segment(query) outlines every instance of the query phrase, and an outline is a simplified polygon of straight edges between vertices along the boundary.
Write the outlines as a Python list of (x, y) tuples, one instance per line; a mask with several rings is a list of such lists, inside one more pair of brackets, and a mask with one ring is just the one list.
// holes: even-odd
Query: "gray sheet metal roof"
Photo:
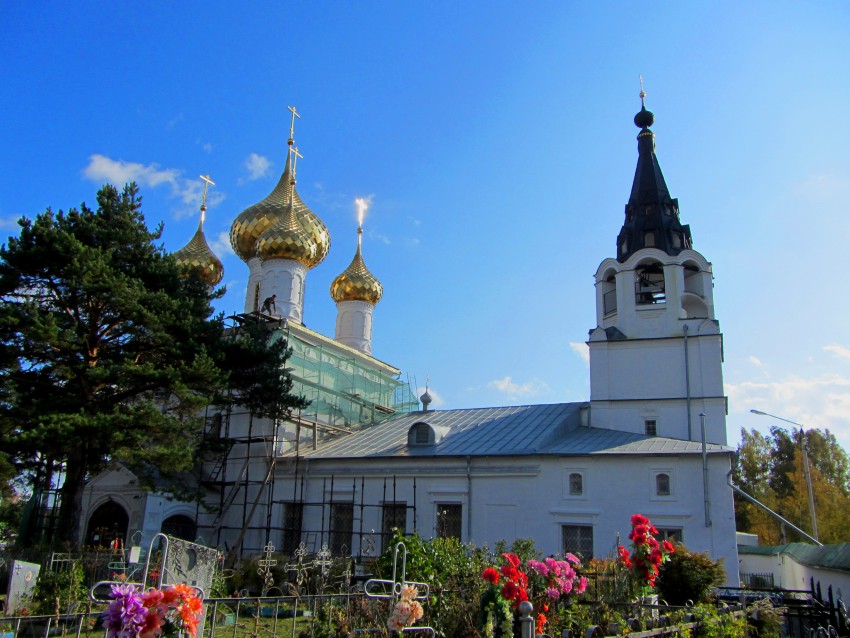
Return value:
[(798, 562), (805, 565), (839, 570), (850, 571), (850, 543), (819, 546), (800, 542), (776, 546), (750, 546), (738, 545), (738, 554), (759, 555), (774, 555), (789, 554)]
[[(649, 436), (605, 429), (580, 426), (580, 413), (583, 403), (549, 404), (404, 413), (376, 425), (357, 428), (351, 435), (343, 435), (320, 445), (318, 449), (299, 452), (306, 458), (349, 458), (479, 456), (517, 455), (645, 455), (701, 453), (701, 444), (697, 442)], [(407, 442), (409, 428), (420, 421), (448, 430), (436, 445), (408, 447)], [(707, 447), (709, 453), (728, 453), (732, 448), (710, 443)]]

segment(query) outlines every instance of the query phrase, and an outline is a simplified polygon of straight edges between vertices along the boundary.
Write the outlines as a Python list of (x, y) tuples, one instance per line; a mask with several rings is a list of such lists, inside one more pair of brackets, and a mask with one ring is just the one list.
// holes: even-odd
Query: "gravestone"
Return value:
[(214, 575), (219, 561), (219, 552), (215, 549), (173, 537), (168, 536), (168, 549), (164, 558), (163, 585), (186, 584), (202, 589), (206, 596), (212, 584)]
[(31, 594), (36, 584), (40, 570), (40, 565), (23, 561), (14, 560), (11, 565), (7, 594), (5, 612), (8, 615), (13, 615), (18, 613), (25, 605), (24, 597)]

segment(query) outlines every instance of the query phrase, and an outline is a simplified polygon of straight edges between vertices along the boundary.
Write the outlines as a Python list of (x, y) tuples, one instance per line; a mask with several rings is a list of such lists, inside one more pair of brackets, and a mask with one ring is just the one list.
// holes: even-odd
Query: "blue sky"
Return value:
[(225, 239), (234, 216), (270, 192), (284, 166), (289, 104), (298, 107), (299, 193), (332, 231), (331, 253), (307, 278), (305, 324), (332, 336), (336, 311), (327, 288), (352, 259), (356, 241), (355, 197), (371, 197), (364, 227), (364, 259), (386, 290), (374, 316), (373, 352), (422, 387), (427, 374), (439, 408), (587, 400), (589, 393), (585, 340), (595, 321), (593, 275), (602, 259), (613, 255), (635, 167), (639, 74), (644, 74), (661, 166), (698, 250), (714, 264), (716, 310), (724, 335), (730, 442), (737, 443), (740, 426), (765, 430), (775, 422), (749, 414), (752, 407), (832, 431), (850, 449), (850, 298), (846, 265), (850, 232), (850, 5), (843, 2), (651, 3), (599, 2), (352, 2), (6, 3), (0, 8), (3, 110), (0, 120), (0, 233), (13, 234), (17, 217), (92, 202), (99, 184), (134, 179), (140, 184), (149, 223), (165, 222), (164, 245), (172, 251), (187, 243), (196, 227), (203, 172), (215, 180), (205, 229), (225, 265), (227, 293), (218, 306), (226, 314), (242, 309), (248, 269), (230, 250)]

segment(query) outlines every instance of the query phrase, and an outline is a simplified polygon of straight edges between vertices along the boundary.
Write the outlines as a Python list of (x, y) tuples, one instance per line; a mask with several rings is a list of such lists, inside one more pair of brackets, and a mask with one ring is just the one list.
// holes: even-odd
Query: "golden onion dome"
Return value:
[(290, 204), (282, 215), (275, 220), (270, 227), (261, 234), (256, 244), (256, 254), (263, 261), (274, 259), (290, 259), (298, 261), (308, 268), (315, 266), (316, 244), (313, 238), (307, 230), (296, 221), (293, 204)]
[(172, 254), (179, 265), (191, 269), (196, 269), (201, 279), (211, 286), (217, 285), (223, 279), (223, 264), (208, 245), (203, 230), (203, 215), (207, 208), (203, 205), (201, 219), (197, 231), (187, 245)]
[(371, 273), (366, 266), (362, 257), (361, 246), (362, 229), (358, 227), (358, 243), (355, 255), (351, 263), (346, 270), (334, 279), (330, 288), (330, 293), (335, 302), (348, 301), (365, 301), (376, 305), (381, 298), (383, 293), (382, 285)]
[(231, 245), (238, 256), (245, 262), (258, 255), (257, 244), (260, 237), (278, 220), (283, 217), (290, 203), (290, 192), (292, 195), (295, 219), (308, 235), (315, 248), (305, 266), (313, 268), (324, 260), (330, 248), (330, 234), (322, 220), (306, 206), (300, 198), (292, 183), (292, 172), (289, 158), (287, 158), (285, 169), (278, 183), (272, 192), (262, 201), (247, 208), (234, 220), (230, 232)]

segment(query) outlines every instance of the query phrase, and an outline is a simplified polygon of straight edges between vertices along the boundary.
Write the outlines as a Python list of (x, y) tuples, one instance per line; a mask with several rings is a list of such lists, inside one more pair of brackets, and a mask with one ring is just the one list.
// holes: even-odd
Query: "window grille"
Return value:
[(562, 525), (562, 537), (564, 553), (568, 552), (579, 555), (583, 560), (587, 561), (593, 557), (593, 527), (586, 525)]
[(436, 534), (438, 538), (451, 538), (462, 539), (462, 504), (458, 503), (437, 503), (437, 517)]

